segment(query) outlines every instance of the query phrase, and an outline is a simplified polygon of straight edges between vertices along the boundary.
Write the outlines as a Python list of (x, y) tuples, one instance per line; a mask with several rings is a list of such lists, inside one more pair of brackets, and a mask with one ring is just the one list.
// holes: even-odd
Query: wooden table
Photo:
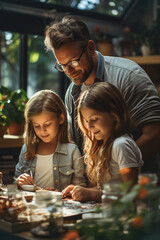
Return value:
[[(54, 240), (61, 240), (63, 239), (63, 235), (70, 229), (71, 229), (71, 226), (77, 222), (77, 220), (83, 219), (82, 218), (83, 213), (80, 213), (80, 214), (72, 216), (68, 216), (63, 218), (63, 232), (60, 237), (44, 238), (46, 237), (42, 238), (38, 237), (34, 237), (30, 231), (28, 231), (17, 233), (9, 233), (5, 231), (0, 230), (0, 236), (3, 236), (3, 240), (21, 240), (42, 240), (40, 239), (47, 240), (49, 239)], [(86, 204), (80, 203), (84, 206)], [(75, 209), (74, 207), (73, 209)]]
[(53, 240), (62, 240), (62, 237), (58, 238), (38, 238), (33, 236), (31, 232), (27, 231), (29, 232), (25, 232), (14, 234), (8, 233), (0, 230), (0, 235), (2, 240), (50, 240), (48, 239)]
[[(44, 238), (46, 237), (41, 238), (37, 237), (34, 237), (30, 231), (23, 232), (17, 233), (9, 233), (5, 231), (0, 230), (0, 239), (5, 240), (43, 240), (41, 239), (45, 240), (49, 240), (47, 239), (54, 240), (60, 240), (64, 239), (61, 237), (65, 234), (63, 232), (60, 237)], [(73, 225), (77, 220), (82, 219), (82, 215), (77, 215), (73, 217), (70, 217), (64, 220), (64, 228), (67, 229), (69, 228), (65, 226)]]

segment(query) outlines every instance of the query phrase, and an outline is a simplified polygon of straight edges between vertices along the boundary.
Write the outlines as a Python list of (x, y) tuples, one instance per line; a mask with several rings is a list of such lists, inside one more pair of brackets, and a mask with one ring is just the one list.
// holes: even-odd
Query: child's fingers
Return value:
[(69, 185), (69, 186), (65, 188), (62, 192), (62, 197), (70, 196), (71, 195), (70, 191), (71, 192), (75, 186), (73, 185)]
[(65, 193), (70, 192), (75, 186), (73, 185), (69, 185), (69, 186), (62, 190), (62, 194)]
[(34, 182), (33, 178), (29, 177), (31, 176), (27, 174), (23, 174), (19, 176), (16, 181), (18, 185), (33, 185), (34, 183)]
[(66, 192), (62, 192), (62, 198), (69, 196), (71, 196), (71, 192), (69, 191), (64, 191)]

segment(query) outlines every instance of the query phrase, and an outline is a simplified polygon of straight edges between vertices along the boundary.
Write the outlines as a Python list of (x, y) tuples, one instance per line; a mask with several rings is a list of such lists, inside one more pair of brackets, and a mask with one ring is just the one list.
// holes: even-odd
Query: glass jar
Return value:
[(17, 191), (18, 192), (12, 193), (14, 192), (0, 192), (0, 207), (1, 205), (0, 212), (0, 218), (1, 218), (10, 222), (16, 222), (21, 221), (27, 222), (29, 219), (27, 214), (27, 210), (25, 202), (22, 193)]
[(155, 190), (158, 182), (158, 178), (156, 174), (154, 173), (140, 173), (138, 177), (138, 183), (140, 187), (140, 192), (145, 193), (146, 195), (146, 196), (138, 198), (136, 203), (137, 205), (137, 212), (140, 213), (144, 211), (150, 211), (157, 208), (158, 210), (158, 207), (154, 202), (151, 195), (150, 196), (149, 192), (154, 190), (155, 187)]
[(142, 173), (138, 175), (138, 181), (139, 185), (146, 185), (146, 184), (151, 187), (155, 187), (157, 185), (158, 181), (158, 179), (157, 174), (153, 173)]
[(103, 187), (103, 193), (101, 198), (102, 200), (102, 205), (103, 217), (106, 218), (110, 218), (112, 214), (112, 206), (113, 202), (119, 200), (123, 195), (123, 191), (121, 185), (121, 183), (113, 182), (109, 182), (111, 183), (105, 183)]
[[(34, 236), (43, 237), (56, 237), (60, 235), (62, 230), (63, 223), (62, 208), (62, 201), (59, 197), (55, 192), (47, 191), (42, 192), (36, 192), (33, 200), (31, 205), (30, 206), (30, 212), (31, 226), (33, 226), (31, 230), (31, 231)], [(36, 226), (35, 228), (35, 224), (36, 222)]]

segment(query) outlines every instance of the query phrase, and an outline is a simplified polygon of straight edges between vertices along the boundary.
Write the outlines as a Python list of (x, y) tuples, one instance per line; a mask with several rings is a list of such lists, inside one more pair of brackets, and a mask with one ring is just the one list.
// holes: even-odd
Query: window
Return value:
[(83, 11), (87, 11), (100, 14), (108, 15), (114, 17), (121, 17), (129, 6), (131, 2), (134, 2), (131, 0), (102, 0), (104, 1), (98, 0), (81, 0), (77, 1), (73, 0), (74, 1), (55, 0), (31, 0), (34, 2), (39, 2), (44, 3), (53, 4), (56, 6), (66, 7), (77, 10)]
[(45, 52), (44, 45), (44, 30), (46, 25), (50, 24), (57, 15), (62, 15), (68, 13), (89, 18), (88, 25), (92, 32), (92, 30), (96, 19), (102, 20), (103, 24), (109, 22), (113, 27), (113, 33), (120, 32), (118, 28), (122, 22), (124, 16), (128, 9), (132, 10), (138, 0), (102, 0), (104, 1), (96, 0), (72, 0), (70, 1), (58, 0), (0, 0), (0, 21), (1, 39), (0, 37), (1, 49), (0, 53), (1, 75), (0, 84), (1, 84), (12, 89), (24, 88), (27, 92), (29, 98), (35, 91), (47, 88), (56, 91), (64, 100), (64, 95), (70, 81), (65, 76), (63, 73), (59, 73), (54, 67), (55, 60), (52, 52)]
[(51, 89), (56, 92), (58, 93), (59, 91), (59, 73), (54, 67), (54, 65), (56, 61), (54, 56), (52, 52), (51, 51), (47, 52), (45, 51), (44, 44), (44, 37), (35, 35), (29, 35), (28, 38), (28, 64), (29, 62), (28, 69), (28, 81), (27, 92), (29, 97), (33, 95), (32, 94), (38, 90), (45, 89)]
[(2, 32), (1, 30), (0, 34), (0, 38), (1, 50), (0, 54), (1, 54), (0, 60), (1, 68), (1, 85), (3, 85), (14, 90), (18, 89), (19, 85), (19, 54), (20, 42), (20, 38), (18, 33), (8, 32)]
[[(59, 94), (60, 90), (60, 86), (59, 73), (54, 67), (56, 61), (52, 52), (46, 52), (44, 46), (44, 37), (35, 35), (28, 35), (28, 49), (27, 47), (28, 55), (28, 59), (27, 63), (28, 67), (27, 92), (28, 97), (31, 97), (37, 90), (46, 89), (51, 89)], [(19, 33), (8, 32), (4, 32), (0, 32), (1, 53), (0, 57), (1, 71), (1, 77), (0, 84), (13, 90), (20, 88), (20, 47), (21, 41)]]

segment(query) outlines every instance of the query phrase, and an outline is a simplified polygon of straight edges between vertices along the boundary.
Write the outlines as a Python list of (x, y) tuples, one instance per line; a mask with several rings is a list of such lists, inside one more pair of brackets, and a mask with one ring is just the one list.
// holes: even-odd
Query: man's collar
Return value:
[(98, 57), (98, 62), (96, 74), (96, 79), (100, 79), (98, 80), (103, 81), (104, 66), (104, 58), (102, 54), (101, 53), (97, 51)]

